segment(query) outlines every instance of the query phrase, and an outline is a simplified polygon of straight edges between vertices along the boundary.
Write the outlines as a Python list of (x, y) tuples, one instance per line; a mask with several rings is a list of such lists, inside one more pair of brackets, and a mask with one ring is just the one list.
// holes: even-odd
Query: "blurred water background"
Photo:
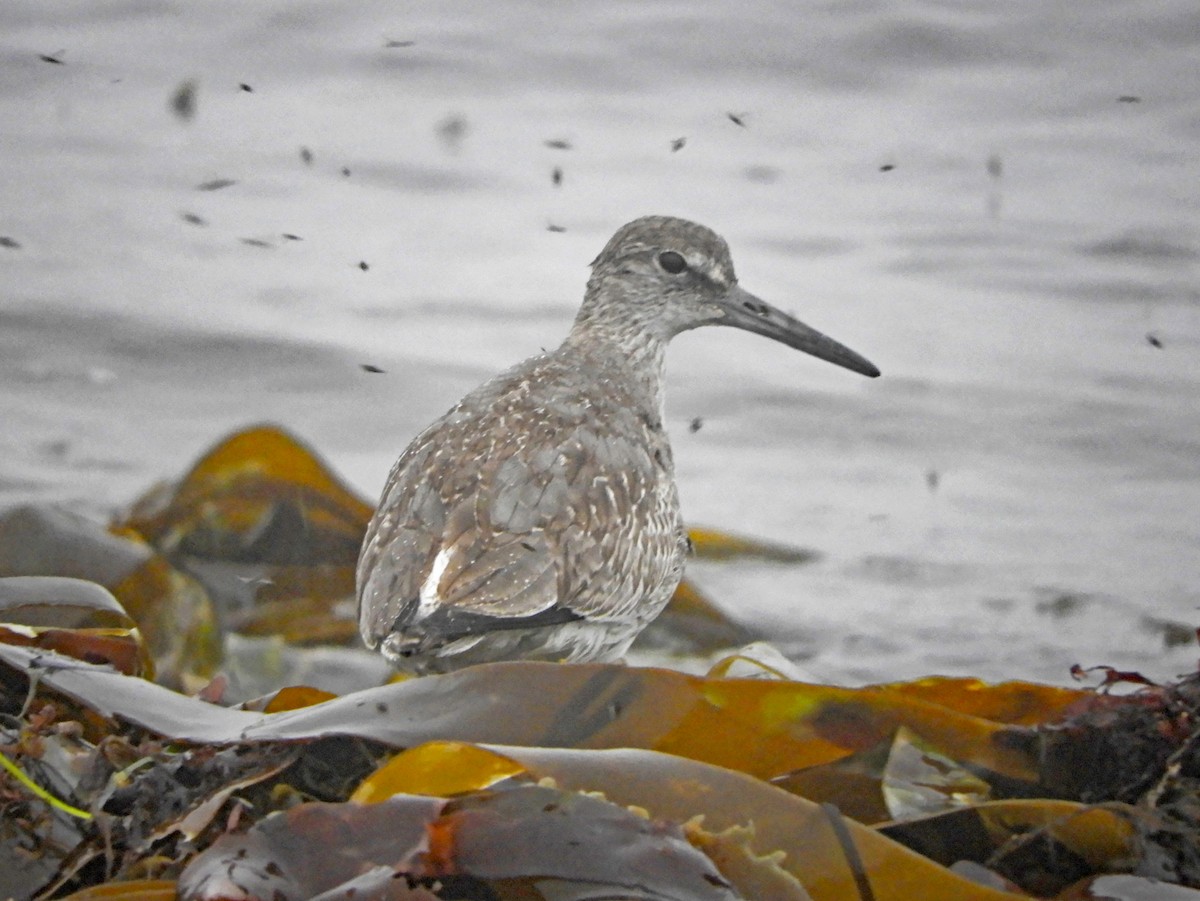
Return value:
[(1067, 681), (1070, 664), (1112, 664), (1164, 678), (1195, 667), (1200, 604), (1200, 9), (1196, 2), (871, 2), (295, 2), (5, 0), (0, 26), (0, 504), (48, 500), (103, 518), (160, 478), (175, 475), (229, 429), (274, 420), (303, 435), (365, 496), (376, 498), (392, 460), (420, 428), (489, 374), (562, 339), (581, 297), (589, 262), (620, 223), (648, 212), (688, 216), (729, 239), (743, 285), (872, 358), (885, 374), (872, 382), (744, 333), (712, 328), (680, 337), (669, 356), (668, 416), (688, 521), (813, 547), (824, 557), (812, 566), (694, 564), (689, 571), (702, 588), (820, 677), (855, 682), (940, 672)]

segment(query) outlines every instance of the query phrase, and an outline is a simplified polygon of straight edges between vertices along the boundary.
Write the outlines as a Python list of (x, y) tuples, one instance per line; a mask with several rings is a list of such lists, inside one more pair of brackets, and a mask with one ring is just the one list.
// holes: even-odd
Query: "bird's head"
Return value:
[(664, 342), (680, 332), (706, 325), (726, 325), (754, 332), (867, 376), (879, 376), (879, 370), (864, 357), (742, 289), (737, 282), (728, 245), (719, 235), (702, 225), (675, 217), (653, 216), (636, 219), (620, 228), (593, 262), (587, 296), (576, 323), (576, 329), (626, 330), (630, 333), (650, 335)]

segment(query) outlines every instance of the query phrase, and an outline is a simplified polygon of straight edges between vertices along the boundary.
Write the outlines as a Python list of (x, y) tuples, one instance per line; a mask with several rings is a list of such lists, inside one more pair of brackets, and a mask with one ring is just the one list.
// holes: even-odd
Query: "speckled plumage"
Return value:
[(620, 657), (643, 627), (661, 612), (682, 576), (687, 541), (676, 492), (671, 451), (663, 425), (663, 362), (667, 342), (680, 331), (706, 324), (728, 324), (760, 332), (871, 376), (878, 373), (866, 360), (738, 289), (726, 242), (704, 226), (668, 217), (645, 217), (620, 228), (596, 260), (583, 305), (570, 334), (558, 350), (534, 357), (480, 386), (416, 438), (393, 467), (357, 565), (360, 628), (367, 645), (379, 648), (397, 667), (417, 673), (438, 672), (496, 659), (605, 660)]

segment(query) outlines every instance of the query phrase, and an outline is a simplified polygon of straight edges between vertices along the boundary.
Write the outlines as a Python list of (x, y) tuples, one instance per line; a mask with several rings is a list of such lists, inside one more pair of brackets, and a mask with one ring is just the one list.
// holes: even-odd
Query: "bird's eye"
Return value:
[(688, 267), (687, 262), (683, 256), (677, 252), (673, 251), (664, 251), (658, 255), (658, 262), (664, 271), (670, 274), (679, 274), (685, 271)]

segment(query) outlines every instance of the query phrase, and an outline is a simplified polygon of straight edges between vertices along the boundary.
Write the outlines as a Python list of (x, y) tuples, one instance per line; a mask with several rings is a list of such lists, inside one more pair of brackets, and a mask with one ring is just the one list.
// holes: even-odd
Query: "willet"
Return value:
[(558, 349), (527, 360), (474, 390), (415, 439), (395, 464), (364, 540), (357, 571), (360, 631), (368, 647), (378, 648), (397, 668), (417, 674), (443, 672), (476, 663), (516, 658), (577, 662), (620, 658), (641, 630), (662, 611), (682, 576), (688, 541), (678, 503), (671, 450), (663, 425), (664, 357), (668, 340), (683, 331), (706, 325), (728, 325), (755, 332), (864, 375), (880, 374), (868, 360), (738, 287), (726, 241), (705, 226), (671, 217), (644, 217), (621, 227), (593, 263), (585, 298), (571, 331)]

